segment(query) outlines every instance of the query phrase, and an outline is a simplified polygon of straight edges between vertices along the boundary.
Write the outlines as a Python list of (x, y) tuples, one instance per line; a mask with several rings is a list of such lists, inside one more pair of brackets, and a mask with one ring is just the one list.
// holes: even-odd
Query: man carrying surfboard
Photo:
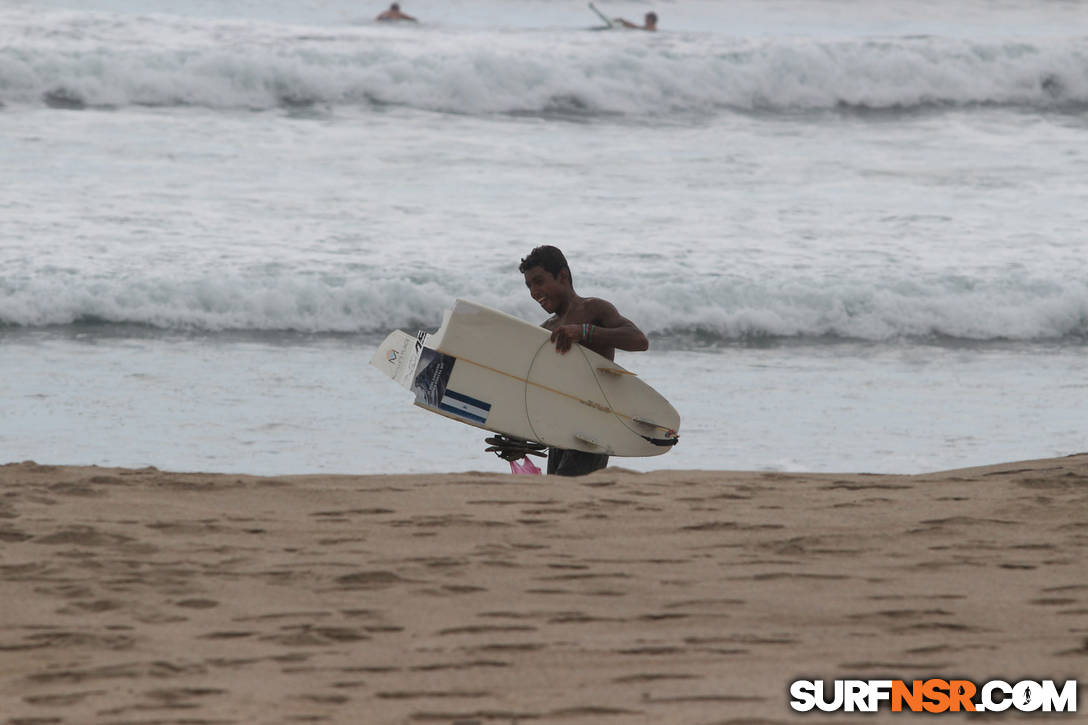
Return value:
[[(551, 245), (535, 247), (518, 265), (531, 295), (551, 317), (541, 325), (551, 332), (551, 339), (559, 353), (565, 354), (576, 344), (580, 344), (613, 361), (616, 350), (641, 351), (648, 349), (649, 343), (644, 333), (633, 323), (621, 315), (613, 304), (600, 298), (579, 296), (574, 290), (569, 266), (561, 250)], [(554, 448), (549, 448), (547, 473), (568, 476), (584, 475), (607, 466), (609, 455)]]

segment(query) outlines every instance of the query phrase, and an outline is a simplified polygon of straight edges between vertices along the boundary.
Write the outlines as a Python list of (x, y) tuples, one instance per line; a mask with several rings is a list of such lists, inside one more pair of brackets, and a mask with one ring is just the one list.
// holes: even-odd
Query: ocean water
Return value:
[(634, 19), (656, 10), (661, 32), (603, 31), (585, 3), (560, 0), (421, 0), (401, 3), (420, 25), (374, 24), (378, 10), (345, 0), (0, 0), (0, 460), (260, 473), (506, 471), (506, 463), (483, 451), (482, 432), (411, 407), (411, 396), (366, 364), (388, 330), (436, 329), (443, 309), (462, 296), (537, 322), (545, 317), (526, 292), (516, 265), (533, 246), (551, 242), (567, 252), (578, 293), (608, 298), (651, 336), (651, 351), (617, 356), (669, 398), (683, 415), (680, 445), (663, 457), (613, 460), (623, 467), (918, 472), (1088, 450), (1088, 5), (1062, 0), (856, 1), (840, 0), (596, 2), (606, 14)]

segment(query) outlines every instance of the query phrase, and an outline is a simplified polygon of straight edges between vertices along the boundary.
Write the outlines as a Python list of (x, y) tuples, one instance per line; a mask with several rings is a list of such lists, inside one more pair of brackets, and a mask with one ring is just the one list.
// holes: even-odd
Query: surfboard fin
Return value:
[(603, 448), (603, 446), (599, 440), (585, 433), (574, 433), (574, 437), (578, 440), (595, 447), (599, 448)]
[(600, 372), (616, 376), (628, 375), (637, 377), (636, 373), (617, 367), (599, 367), (596, 369)]

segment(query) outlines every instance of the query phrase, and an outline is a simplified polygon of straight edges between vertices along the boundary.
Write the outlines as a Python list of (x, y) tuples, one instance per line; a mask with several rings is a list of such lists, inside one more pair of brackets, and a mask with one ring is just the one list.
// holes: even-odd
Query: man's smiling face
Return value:
[(558, 278), (540, 266), (534, 266), (524, 272), (525, 283), (531, 295), (546, 312), (553, 314), (557, 311), (561, 303), (567, 296), (567, 291), (562, 282), (563, 270)]

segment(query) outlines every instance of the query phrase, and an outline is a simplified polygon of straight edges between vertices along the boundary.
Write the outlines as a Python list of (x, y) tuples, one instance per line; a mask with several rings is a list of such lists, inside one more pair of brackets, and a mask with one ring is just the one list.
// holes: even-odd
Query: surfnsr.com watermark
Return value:
[(803, 712), (817, 710), (825, 712), (875, 712), (885, 709), (895, 712), (936, 713), (959, 712), (1002, 712), (1007, 711), (1077, 713), (1077, 680), (1068, 680), (1061, 684), (1052, 680), (1008, 682), (1000, 680), (992, 680), (980, 685), (968, 680), (930, 678), (926, 680), (796, 680), (790, 686), (790, 705), (793, 710)]

